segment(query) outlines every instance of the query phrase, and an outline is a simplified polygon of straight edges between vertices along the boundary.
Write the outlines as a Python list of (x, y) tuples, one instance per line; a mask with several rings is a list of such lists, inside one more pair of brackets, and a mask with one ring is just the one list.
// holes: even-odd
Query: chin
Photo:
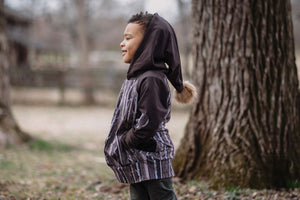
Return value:
[(130, 64), (131, 62), (131, 60), (125, 59), (123, 59), (124, 63)]

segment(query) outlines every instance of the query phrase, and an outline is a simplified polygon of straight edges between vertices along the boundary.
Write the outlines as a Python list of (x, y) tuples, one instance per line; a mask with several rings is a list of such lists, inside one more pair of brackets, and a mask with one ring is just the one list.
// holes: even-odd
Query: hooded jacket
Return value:
[(171, 104), (171, 98), (169, 84), (168, 86), (168, 78), (177, 91), (181, 92), (183, 88), (180, 60), (176, 36), (173, 29), (169, 23), (157, 14), (154, 14), (150, 22), (143, 38), (133, 58), (128, 70), (127, 77), (122, 86), (118, 99), (111, 124), (111, 128), (105, 143), (104, 151), (107, 164), (111, 167), (119, 181), (125, 183), (135, 183), (147, 180), (167, 178), (174, 176), (174, 173), (171, 162), (174, 156), (174, 148), (167, 129), (164, 125), (170, 120)]

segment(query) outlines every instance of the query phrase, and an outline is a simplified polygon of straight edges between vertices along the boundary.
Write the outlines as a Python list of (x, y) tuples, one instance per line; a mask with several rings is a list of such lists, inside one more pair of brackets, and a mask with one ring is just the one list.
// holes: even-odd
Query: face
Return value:
[(126, 27), (124, 33), (124, 38), (122, 42), (120, 44), (122, 52), (123, 61), (126, 63), (130, 63), (132, 60), (134, 55), (142, 40), (144, 36), (144, 32), (141, 25), (140, 25), (136, 23), (129, 23)]

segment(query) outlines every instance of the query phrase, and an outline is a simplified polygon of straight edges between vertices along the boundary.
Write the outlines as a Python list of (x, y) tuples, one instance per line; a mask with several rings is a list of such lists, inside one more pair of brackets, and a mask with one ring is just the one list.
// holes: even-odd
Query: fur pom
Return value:
[(175, 99), (179, 102), (185, 104), (191, 103), (195, 98), (196, 96), (196, 90), (195, 86), (191, 83), (187, 81), (186, 81), (182, 84), (184, 85), (184, 89), (179, 93), (176, 89), (175, 92)]

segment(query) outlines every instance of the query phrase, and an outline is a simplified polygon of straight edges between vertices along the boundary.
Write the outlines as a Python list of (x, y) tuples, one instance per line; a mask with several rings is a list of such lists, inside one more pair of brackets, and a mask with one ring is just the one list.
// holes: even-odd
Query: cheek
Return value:
[(126, 57), (127, 56), (128, 57), (132, 57), (134, 53), (134, 49), (130, 46), (128, 46), (127, 51)]
[(139, 44), (140, 43), (137, 43), (136, 41), (130, 45), (130, 49), (128, 50), (130, 50), (130, 54), (133, 56), (138, 48)]

